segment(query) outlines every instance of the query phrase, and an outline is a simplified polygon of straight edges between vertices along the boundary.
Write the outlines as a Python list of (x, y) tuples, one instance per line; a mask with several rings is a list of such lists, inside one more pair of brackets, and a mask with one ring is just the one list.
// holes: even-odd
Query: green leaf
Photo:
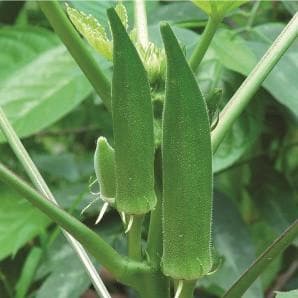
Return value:
[(277, 293), (276, 298), (298, 298), (298, 290), (292, 290), (294, 291), (284, 292), (275, 292)]
[(227, 291), (223, 297), (226, 298), (242, 297), (242, 296), (251, 286), (258, 277), (276, 257), (280, 255), (294, 240), (298, 234), (298, 219), (293, 224), (286, 229), (254, 262), (234, 283), (231, 288)]
[(1, 182), (0, 185), (0, 226), (0, 260), (10, 255), (16, 254), (18, 250), (34, 237), (44, 231), (50, 222), (47, 217), (18, 195), (9, 191)]
[(175, 2), (171, 2), (165, 6), (163, 3), (158, 2), (158, 7), (152, 13), (148, 14), (148, 23), (153, 25), (158, 23), (161, 21), (166, 21), (170, 23), (181, 24), (192, 22), (196, 23), (208, 20), (207, 19), (207, 15), (194, 8), (194, 4), (189, 1), (179, 1)]
[[(298, 118), (298, 103), (297, 96), (298, 92), (297, 75), (298, 47), (298, 42), (296, 40), (281, 59), (264, 82), (263, 85), (275, 98), (279, 102), (289, 109)], [(284, 25), (272, 23), (254, 28), (257, 33), (265, 38), (261, 41), (256, 42), (254, 41), (248, 41), (247, 44), (257, 58), (259, 60), (274, 40), (284, 27)]]
[(36, 294), (36, 298), (50, 298), (54, 297), (61, 298), (79, 298), (90, 285), (90, 281), (80, 261), (77, 257), (74, 251), (65, 240), (61, 234), (46, 253), (45, 260), (37, 272), (37, 279), (47, 276)]
[(70, 153), (63, 153), (65, 154), (53, 155), (49, 155), (45, 154), (39, 155), (34, 155), (33, 157), (34, 161), (38, 167), (41, 171), (50, 175), (55, 178), (68, 180), (70, 182), (76, 182), (80, 179), (80, 174), (76, 159), (74, 155)]
[[(213, 172), (216, 173), (229, 167), (239, 160), (246, 153), (250, 150), (255, 143), (262, 130), (262, 127), (264, 112), (262, 101), (268, 97), (265, 91), (259, 91), (255, 97), (255, 98), (260, 100), (253, 101), (241, 116), (234, 124), (229, 132), (226, 136), (213, 157)], [(223, 77), (225, 94), (224, 92), (225, 101), (227, 102), (232, 95), (241, 84), (242, 78), (233, 73), (225, 72)]]
[(219, 20), (219, 21), (228, 13), (242, 5), (244, 3), (248, 1), (249, 0), (219, 0), (221, 1), (213, 0), (192, 0), (192, 2), (205, 12), (205, 13), (211, 17)]
[(252, 196), (257, 206), (263, 217), (277, 234), (282, 233), (298, 216), (298, 211), (295, 199), (297, 194), (291, 185), (287, 180), (283, 174), (275, 170), (273, 166), (269, 164), (262, 158), (256, 160), (252, 165), (252, 167), (260, 169), (253, 177), (251, 184), (249, 189), (253, 195)]
[(295, 15), (297, 13), (298, 9), (298, 2), (296, 1), (294, 1), (282, 0), (282, 2), (284, 6), (288, 11), (290, 13), (293, 15)]
[[(72, 22), (76, 28), (86, 39), (93, 48), (107, 59), (112, 61), (112, 42), (108, 39), (106, 31), (104, 27), (98, 22), (96, 18), (91, 15), (88, 15), (73, 8), (67, 5), (66, 9), (69, 16)], [(123, 10), (119, 9), (119, 11), (123, 16)]]
[[(84, 100), (91, 91), (91, 87), (64, 47), (59, 45), (55, 46), (57, 42), (49, 42), (51, 36), (49, 32), (45, 31), (43, 38), (41, 30), (30, 29), (28, 34), (22, 29), (13, 28), (0, 30), (0, 40), (1, 48), (0, 61), (5, 59), (6, 63), (6, 71), (2, 72), (2, 66), (0, 72), (1, 77), (0, 86), (0, 104), (20, 137), (22, 137), (30, 135), (39, 131), (51, 124), (63, 116)], [(0, 142), (5, 139), (0, 134)], [(6, 38), (1, 38), (4, 34)]]
[[(283, 26), (279, 25), (278, 31), (276, 23), (264, 26), (255, 29), (260, 39), (258, 42), (254, 41), (246, 41), (232, 31), (226, 30), (221, 30), (216, 34), (212, 46), (215, 50), (222, 64), (229, 69), (240, 73), (247, 76), (266, 51)], [(269, 75), (262, 85), (274, 96), (276, 100), (285, 106), (296, 116), (298, 116), (298, 102), (296, 96), (298, 92), (298, 85), (296, 84), (297, 76), (297, 72), (296, 61), (298, 60), (297, 41), (281, 59)]]
[(73, 0), (68, 2), (71, 3), (71, 6), (80, 11), (82, 11), (86, 14), (90, 14), (93, 16), (103, 24), (107, 24), (108, 20), (106, 12), (106, 10), (115, 4), (115, 0), (95, 1), (91, 0), (91, 1), (86, 0), (84, 1), (80, 1)]
[[(274, 240), (278, 235), (272, 228), (269, 224), (262, 220), (254, 223), (250, 226), (250, 228), (255, 245), (256, 246), (257, 256), (261, 254)], [(270, 286), (273, 283), (281, 269), (283, 264), (282, 255), (276, 257), (274, 261), (268, 266), (260, 276), (262, 284), (263, 289), (264, 293)]]

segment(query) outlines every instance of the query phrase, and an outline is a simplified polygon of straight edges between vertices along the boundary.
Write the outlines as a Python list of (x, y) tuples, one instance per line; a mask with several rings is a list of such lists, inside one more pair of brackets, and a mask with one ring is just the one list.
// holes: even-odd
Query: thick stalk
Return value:
[(214, 18), (209, 17), (207, 24), (201, 37), (198, 44), (197, 45), (190, 58), (189, 62), (190, 66), (194, 72), (196, 72), (207, 50), (214, 36), (220, 22), (220, 21)]
[(214, 154), (227, 133), (231, 128), (234, 123), (246, 107), (256, 92), (273, 68), (277, 63), (296, 38), (298, 29), (298, 13), (296, 13), (288, 24), (276, 39), (259, 62), (245, 80), (233, 96), (220, 114), (218, 124), (211, 134), (213, 151)]
[[(15, 154), (24, 168), (27, 174), (30, 178), (32, 182), (39, 191), (42, 194), (49, 200), (58, 206), (57, 202), (37, 168), (33, 162), (25, 148), (20, 140), (14, 130), (0, 106), (0, 126), (2, 131)], [(86, 252), (79, 242), (76, 241), (71, 235), (64, 231), (63, 232), (66, 238), (80, 259), (96, 290), (98, 294), (102, 297), (110, 297), (110, 296), (101, 279), (98, 273)]]
[(108, 110), (110, 110), (111, 106), (111, 90), (110, 83), (106, 77), (81, 38), (74, 28), (61, 7), (60, 3), (57, 1), (39, 1), (39, 5), (55, 31), (63, 42), (90, 82), (98, 94), (101, 98)]
[[(139, 289), (138, 280), (144, 279), (144, 275), (151, 273), (151, 269), (147, 265), (124, 258), (120, 255), (97, 234), (75, 218), (62, 209), (61, 209), (44, 197), (0, 163), (0, 180), (11, 187), (55, 222), (71, 234), (86, 247), (90, 253), (120, 281), (129, 285), (136, 287)], [(139, 279), (135, 278), (139, 275)]]
[(183, 284), (181, 292), (179, 296), (179, 298), (193, 298), (194, 294), (194, 290), (196, 285), (196, 280), (194, 281), (183, 281)]
[(134, 11), (135, 27), (137, 31), (137, 39), (144, 49), (148, 47), (147, 46), (149, 42), (148, 32), (147, 19), (145, 1), (143, 0), (134, 0)]
[(150, 276), (144, 281), (144, 285), (138, 293), (141, 298), (155, 298), (159, 297), (166, 298), (170, 298), (170, 284), (168, 279), (160, 272), (156, 272), (156, 274)]
[(128, 233), (128, 256), (132, 259), (136, 261), (141, 261), (142, 259), (142, 225), (144, 217), (142, 216), (134, 216), (133, 221), (132, 227)]

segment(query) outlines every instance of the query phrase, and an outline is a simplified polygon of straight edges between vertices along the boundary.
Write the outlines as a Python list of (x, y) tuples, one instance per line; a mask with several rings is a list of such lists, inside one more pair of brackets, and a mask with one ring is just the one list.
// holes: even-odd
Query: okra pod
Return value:
[(153, 116), (150, 91), (147, 75), (138, 53), (127, 33), (122, 23), (114, 9), (108, 9), (108, 15), (112, 31), (114, 44), (113, 53), (112, 103), (113, 132), (114, 136), (116, 168), (116, 207), (118, 211), (133, 215), (144, 214), (153, 209), (156, 203), (156, 198), (154, 190), (154, 146), (153, 123)]
[(166, 90), (163, 120), (162, 155), (163, 181), (163, 245), (162, 268), (164, 274), (178, 280), (192, 280), (208, 273), (212, 267), (211, 246), (212, 196), (212, 162), (210, 129), (207, 108), (197, 83), (174, 34), (168, 24), (162, 24), (161, 29), (163, 41), (165, 46), (167, 61)]

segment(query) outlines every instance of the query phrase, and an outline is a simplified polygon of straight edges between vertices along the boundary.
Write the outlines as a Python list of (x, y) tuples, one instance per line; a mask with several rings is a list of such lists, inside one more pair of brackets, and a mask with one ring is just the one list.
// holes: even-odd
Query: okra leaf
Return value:
[[(0, 30), (0, 45), (1, 49), (0, 58), (0, 73), (1, 77), (0, 86), (0, 105), (3, 109), (20, 137), (28, 136), (41, 130), (48, 126), (63, 116), (74, 108), (89, 95), (92, 90), (90, 85), (65, 49), (49, 31), (45, 30), (37, 29), (30, 27), (25, 28), (5, 28)], [(4, 138), (1, 133), (0, 138), (0, 142), (4, 142)]]
[(1, 260), (10, 255), (15, 255), (21, 247), (25, 245), (30, 240), (44, 231), (50, 222), (47, 217), (35, 208), (31, 206), (32, 205), (20, 197), (21, 196), (11, 191), (0, 182), (0, 223), (0, 260)]
[[(260, 213), (273, 230), (278, 234), (282, 233), (298, 216), (298, 211), (295, 200), (296, 196), (295, 190), (284, 175), (283, 173), (279, 172), (263, 158), (261, 158), (252, 163), (252, 168), (256, 168), (257, 165), (260, 170), (252, 178), (249, 188), (250, 192), (253, 194), (252, 197)], [(265, 173), (265, 172), (269, 174), (265, 176), (260, 173)]]
[(242, 297), (242, 296), (249, 288), (258, 277), (273, 260), (280, 254), (297, 238), (298, 234), (298, 220), (296, 220), (260, 255), (242, 275), (237, 279), (229, 290), (225, 293), (223, 297), (226, 298)]
[[(229, 69), (247, 76), (269, 47), (271, 43), (281, 30), (283, 29), (284, 25), (270, 24), (254, 28), (257, 33), (258, 41), (246, 41), (231, 30), (220, 30), (216, 35), (211, 46), (215, 49), (217, 55), (224, 66)], [(289, 49), (274, 68), (262, 85), (266, 90), (270, 92), (277, 101), (289, 109), (289, 110), (294, 116), (298, 116), (298, 103), (296, 94), (298, 94), (297, 75), (297, 69), (296, 62), (298, 59), (297, 40)]]
[(79, 298), (90, 285), (90, 281), (80, 261), (76, 256), (76, 254), (66, 241), (62, 235), (59, 236), (52, 245), (48, 248), (43, 261), (36, 275), (36, 280), (45, 279), (35, 294), (37, 298), (49, 298), (53, 297), (62, 298)]

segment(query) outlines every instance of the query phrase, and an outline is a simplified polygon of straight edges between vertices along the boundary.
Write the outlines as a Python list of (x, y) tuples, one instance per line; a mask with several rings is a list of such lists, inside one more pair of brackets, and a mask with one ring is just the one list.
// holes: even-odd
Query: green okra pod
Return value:
[(211, 246), (212, 194), (212, 160), (210, 130), (207, 108), (194, 76), (189, 66), (174, 34), (168, 24), (162, 24), (161, 31), (167, 58), (166, 92), (163, 119), (162, 156), (163, 178), (163, 245), (162, 268), (164, 274), (178, 280), (192, 280), (208, 273), (212, 267)]
[(154, 190), (154, 150), (153, 117), (150, 89), (146, 72), (140, 58), (123, 25), (114, 9), (109, 9), (108, 14), (113, 36), (113, 68), (112, 91), (112, 111), (116, 166), (116, 208), (121, 212), (132, 215), (144, 214), (153, 209), (156, 203), (156, 198)]
[(114, 204), (116, 191), (115, 167), (115, 152), (113, 148), (109, 144), (105, 137), (99, 137), (96, 148), (94, 156), (94, 167), (97, 179), (100, 189), (100, 195), (102, 199), (110, 204)]

